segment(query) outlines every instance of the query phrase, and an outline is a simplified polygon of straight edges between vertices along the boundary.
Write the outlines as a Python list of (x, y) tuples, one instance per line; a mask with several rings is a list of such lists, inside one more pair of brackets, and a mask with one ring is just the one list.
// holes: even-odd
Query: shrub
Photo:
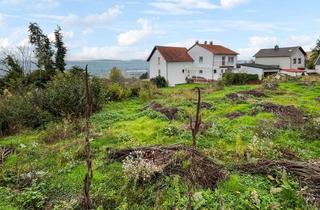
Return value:
[(255, 83), (259, 81), (259, 79), (258, 75), (254, 74), (238, 73), (224, 73), (223, 76), (222, 81), (223, 79), (224, 84), (229, 85), (240, 85), (252, 83)]
[(153, 83), (149, 82), (143, 82), (140, 86), (139, 93), (139, 97), (144, 100), (148, 100), (152, 98), (155, 94), (157, 90), (157, 88)]
[(0, 136), (10, 134), (22, 128), (36, 128), (44, 125), (48, 121), (52, 120), (52, 116), (47, 112), (40, 109), (35, 105), (31, 102), (30, 96), (25, 96), (25, 97), (18, 95), (12, 95), (14, 96), (10, 96), (4, 97), (3, 95), (0, 99)]
[(110, 72), (109, 75), (109, 80), (113, 83), (124, 84), (125, 79), (123, 75), (121, 70), (115, 67), (113, 67)]
[(81, 130), (81, 125), (71, 121), (67, 119), (64, 119), (62, 123), (49, 123), (47, 126), (46, 132), (43, 138), (43, 141), (47, 143), (52, 143), (69, 138), (72, 138), (77, 136), (77, 134), (79, 134)]
[[(36, 104), (43, 109), (53, 114), (54, 116), (63, 118), (68, 117), (75, 118), (83, 116), (85, 109), (85, 87), (84, 78), (80, 75), (76, 75), (68, 73), (60, 73), (55, 76), (53, 81), (49, 82), (45, 89), (38, 89), (34, 90), (33, 95), (33, 103)], [(91, 91), (93, 98), (93, 111), (96, 111), (100, 109), (102, 105), (102, 100), (101, 85), (95, 80), (91, 80)]]
[(307, 140), (320, 140), (320, 118), (315, 118), (317, 119), (312, 119), (305, 124), (302, 129), (302, 137)]
[(151, 79), (150, 81), (153, 83), (159, 88), (167, 87), (168, 85), (168, 84), (165, 78), (161, 76), (157, 76), (157, 77)]
[(146, 72), (142, 74), (139, 78), (140, 79), (148, 79), (149, 75), (148, 77), (148, 72)]
[(130, 94), (130, 90), (127, 89), (122, 85), (118, 83), (112, 83), (107, 86), (107, 90), (106, 97), (107, 95), (107, 100), (116, 100), (114, 101), (121, 100), (127, 98)]

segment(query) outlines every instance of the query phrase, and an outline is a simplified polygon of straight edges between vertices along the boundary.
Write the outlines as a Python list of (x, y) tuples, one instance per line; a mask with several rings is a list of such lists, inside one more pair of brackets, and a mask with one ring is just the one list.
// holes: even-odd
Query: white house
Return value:
[(320, 72), (320, 54), (315, 63), (315, 69), (319, 74)]
[(279, 73), (280, 69), (278, 66), (270, 65), (266, 65), (251, 63), (244, 63), (239, 65), (241, 67), (234, 72), (243, 73), (252, 74), (256, 74), (258, 75), (260, 80), (264, 77), (272, 74), (276, 74)]
[(209, 81), (218, 80), (225, 71), (236, 68), (237, 57), (238, 53), (220, 45), (214, 45), (211, 41), (210, 43), (206, 42), (203, 44), (196, 42), (189, 50), (181, 47), (175, 47), (155, 46), (147, 60), (149, 63), (149, 75), (151, 79), (159, 75), (163, 76), (168, 82), (170, 86), (185, 83), (189, 79), (200, 78)]
[(186, 77), (184, 73), (186, 68), (193, 65), (193, 59), (188, 53), (187, 48), (179, 47), (155, 46), (147, 60), (149, 63), (149, 78), (154, 78), (158, 76), (164, 77), (168, 82), (170, 87), (176, 84), (181, 84), (186, 82)]
[(290, 47), (280, 48), (277, 44), (274, 48), (266, 49), (262, 49), (259, 51), (254, 55), (256, 64), (271, 65), (276, 65), (280, 67), (282, 69), (304, 69), (305, 67), (305, 61), (306, 53), (303, 49), (303, 48), (298, 46), (296, 47)]

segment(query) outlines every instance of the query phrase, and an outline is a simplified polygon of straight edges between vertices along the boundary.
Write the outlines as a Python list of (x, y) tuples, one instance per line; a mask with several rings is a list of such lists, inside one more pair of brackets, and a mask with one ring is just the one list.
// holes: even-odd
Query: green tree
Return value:
[(124, 84), (125, 79), (123, 75), (121, 70), (115, 67), (113, 67), (110, 72), (109, 74), (109, 78), (111, 82), (120, 84)]
[(67, 52), (67, 48), (64, 46), (63, 37), (60, 26), (58, 26), (54, 33), (55, 35), (55, 45), (56, 49), (55, 60), (56, 69), (62, 71), (66, 70), (65, 69), (66, 64), (65, 63), (65, 57)]
[(317, 59), (320, 55), (320, 39), (318, 39), (316, 43), (316, 46), (313, 48), (310, 60), (309, 59), (306, 63), (306, 67), (309, 69), (314, 69), (315, 67), (315, 63)]
[(22, 87), (25, 80), (25, 77), (23, 68), (20, 64), (18, 60), (12, 55), (8, 55), (10, 54), (6, 55), (4, 59), (1, 60), (1, 64), (5, 67), (2, 70), (7, 73), (5, 75), (1, 80), (2, 88), (11, 88), (14, 90)]
[(29, 34), (30, 32), (29, 39), (31, 44), (35, 46), (34, 52), (37, 59), (37, 65), (39, 69), (43, 69), (49, 73), (49, 75), (54, 75), (55, 71), (54, 68), (54, 64), (52, 60), (52, 56), (54, 55), (49, 38), (45, 35), (37, 23), (30, 23), (29, 28)]

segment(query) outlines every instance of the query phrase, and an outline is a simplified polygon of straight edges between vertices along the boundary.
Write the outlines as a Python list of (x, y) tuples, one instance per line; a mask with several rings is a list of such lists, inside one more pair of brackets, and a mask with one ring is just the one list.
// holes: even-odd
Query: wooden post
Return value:
[(91, 209), (91, 203), (90, 190), (91, 182), (93, 175), (91, 154), (90, 137), (90, 119), (92, 112), (92, 101), (89, 83), (88, 66), (89, 65), (86, 65), (85, 72), (85, 94), (86, 98), (85, 119), (85, 143), (84, 141), (85, 147), (84, 147), (86, 159), (87, 172), (85, 176), (84, 182), (83, 193), (83, 198), (82, 205), (83, 209), (87, 209), (87, 210)]

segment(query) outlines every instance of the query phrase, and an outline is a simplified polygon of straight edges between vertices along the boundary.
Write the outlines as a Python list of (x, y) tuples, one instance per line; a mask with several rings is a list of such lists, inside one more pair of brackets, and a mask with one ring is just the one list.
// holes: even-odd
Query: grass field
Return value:
[[(300, 127), (278, 127), (274, 125), (278, 117), (272, 113), (260, 110), (255, 114), (251, 113), (258, 105), (269, 102), (280, 105), (293, 105), (312, 117), (320, 117), (320, 102), (316, 100), (320, 95), (320, 84), (306, 85), (296, 82), (282, 82), (277, 90), (265, 90), (259, 85), (249, 85), (225, 87), (221, 90), (202, 85), (202, 101), (212, 104), (213, 109), (201, 109), (202, 121), (213, 126), (198, 136), (198, 149), (228, 171), (228, 178), (220, 182), (216, 189), (205, 189), (198, 186), (194, 191), (193, 209), (317, 209), (308, 203), (302, 197), (298, 179), (280, 170), (274, 178), (266, 175), (250, 175), (237, 171), (234, 166), (243, 163), (254, 162), (258, 159), (268, 159), (275, 160), (283, 158), (281, 151), (286, 150), (296, 155), (300, 160), (305, 161), (320, 158), (320, 139), (307, 140), (303, 136)], [(94, 176), (92, 186), (92, 196), (96, 208), (105, 209), (185, 209), (188, 203), (186, 183), (179, 176), (162, 176), (146, 183), (134, 182), (124, 174), (122, 163), (109, 161), (106, 157), (107, 150), (152, 145), (160, 145), (183, 144), (191, 147), (191, 132), (184, 128), (188, 121), (188, 116), (194, 115), (195, 109), (196, 95), (193, 89), (196, 85), (181, 85), (174, 88), (164, 88), (153, 100), (167, 107), (177, 107), (180, 111), (177, 119), (171, 122), (163, 115), (145, 108), (150, 102), (138, 98), (106, 104), (102, 111), (92, 116), (93, 137), (92, 144), (94, 159)], [(85, 172), (85, 164), (82, 145), (84, 140), (82, 135), (48, 143), (42, 141), (49, 131), (43, 130), (25, 132), (0, 139), (0, 146), (15, 147), (15, 152), (0, 167), (0, 209), (41, 209), (48, 206), (57, 209), (73, 209), (77, 207), (77, 201), (82, 189)], [(247, 96), (243, 99), (235, 101), (224, 97), (228, 94), (251, 89), (261, 89), (267, 97)], [(225, 116), (235, 112), (241, 112), (242, 116), (232, 119)]]

